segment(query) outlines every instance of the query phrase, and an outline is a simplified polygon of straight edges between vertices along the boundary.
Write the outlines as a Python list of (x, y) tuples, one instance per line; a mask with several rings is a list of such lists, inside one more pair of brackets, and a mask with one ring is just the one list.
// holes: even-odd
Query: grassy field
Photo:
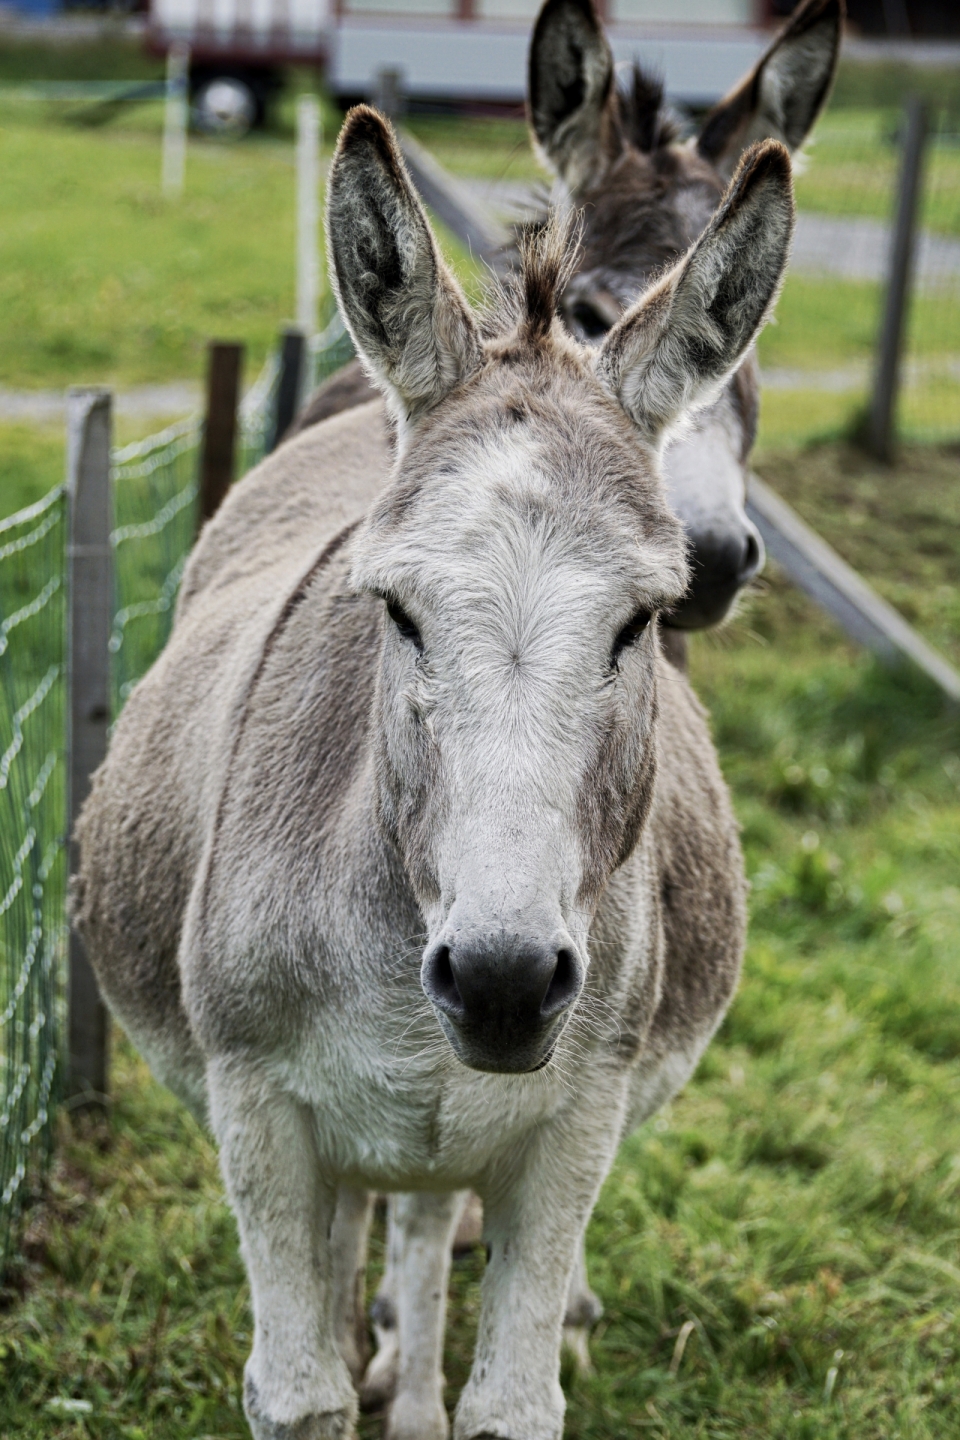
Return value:
[[(692, 676), (708, 707), (742, 825), (752, 887), (750, 944), (742, 991), (694, 1081), (676, 1103), (624, 1146), (589, 1229), (591, 1279), (606, 1308), (593, 1339), (594, 1374), (566, 1377), (570, 1440), (692, 1440), (953, 1440), (960, 1427), (960, 1010), (960, 725), (913, 676), (879, 670), (773, 572), (725, 630), (694, 640)], [(110, 1127), (62, 1121), (48, 1196), (30, 1212), (21, 1255), (0, 1296), (0, 1438), (14, 1440), (241, 1440), (240, 1374), (251, 1338), (247, 1291), (212, 1146), (120, 1040)], [(160, 201), (157, 109), (134, 111), (96, 131), (64, 124), (61, 116), (0, 98), (6, 221), (0, 241), (0, 384), (46, 386), (101, 379), (120, 384), (199, 376), (211, 333), (247, 339), (251, 374), (293, 302), (293, 175), (289, 105), (274, 133), (233, 148), (191, 141), (185, 201)], [(857, 397), (813, 390), (766, 394), (758, 470), (932, 640), (960, 663), (960, 498), (957, 450), (908, 447), (893, 472), (874, 467), (840, 441)], [(804, 369), (866, 362), (878, 298), (871, 287), (791, 280), (762, 345), (765, 366)], [(830, 210), (848, 187), (865, 215), (877, 203), (870, 170), (884, 155), (883, 123), (836, 108), (800, 184), (801, 201)], [(414, 128), (445, 162), (465, 173), (527, 177), (534, 173), (520, 125), (419, 121)], [(62, 477), (62, 439), (57, 427), (0, 424), (0, 515), (34, 500)], [(483, 1262), (480, 1252), (455, 1267), (446, 1366), (451, 1407), (467, 1372)], [(922, 303), (914, 316), (933, 355), (957, 349), (955, 312)], [(830, 147), (847, 121), (865, 136), (861, 151)], [(362, 1440), (380, 1435), (379, 1417), (364, 1418)]]
[[(95, 130), (77, 123), (77, 111), (0, 95), (0, 132), (6, 219), (0, 239), (0, 385), (41, 389), (96, 382), (124, 386), (175, 379), (201, 379), (208, 339), (236, 337), (247, 342), (247, 376), (252, 378), (294, 305), (294, 188), (291, 93), (284, 100), (272, 130), (236, 145), (191, 139), (184, 198), (164, 201), (159, 192), (159, 105), (126, 109)], [(761, 364), (797, 372), (795, 387), (771, 397), (764, 413), (761, 443), (777, 445), (843, 432), (864, 402), (880, 312), (880, 286), (798, 276), (788, 278), (776, 323), (761, 338)], [(797, 187), (801, 209), (881, 219), (889, 213), (896, 162), (894, 110), (834, 108), (825, 116)], [(909, 435), (944, 439), (955, 433), (960, 394), (957, 372), (960, 288), (916, 296), (910, 317), (910, 369), (901, 411)], [(464, 175), (530, 180), (540, 176), (521, 122), (420, 118), (410, 124), (446, 165)], [(926, 224), (947, 234), (960, 234), (960, 152), (944, 143), (932, 151)], [(819, 374), (853, 368), (853, 385), (822, 388)], [(328, 132), (338, 120), (328, 111)]]
[(186, 192), (181, 200), (165, 201), (159, 193), (159, 106), (148, 107), (96, 132), (55, 122), (32, 107), (7, 102), (0, 110), (0, 132), (9, 220), (0, 239), (0, 302), (5, 318), (0, 355), (0, 384), (45, 387), (99, 381), (120, 385), (201, 375), (206, 341), (215, 336), (244, 338), (253, 366), (261, 361), (294, 300), (294, 179), (292, 146), (283, 138), (253, 139), (241, 151), (198, 141), (191, 143)]
[[(960, 1426), (960, 1106), (960, 727), (912, 677), (879, 671), (774, 574), (727, 629), (694, 644), (693, 677), (708, 706), (742, 823), (752, 885), (750, 943), (745, 979), (727, 1022), (684, 1096), (624, 1146), (590, 1228), (591, 1277), (607, 1311), (593, 1338), (594, 1375), (566, 1376), (572, 1440), (619, 1440), (623, 1435), (804, 1440), (949, 1440)], [(121, 1042), (116, 1059), (114, 1112), (110, 1129), (64, 1124), (48, 1202), (35, 1209), (0, 1318), (0, 1434), (24, 1440), (213, 1440), (244, 1436), (238, 1383), (251, 1332), (245, 1284), (211, 1145)], [(838, 541), (936, 626), (949, 626), (960, 566), (960, 519), (954, 503), (935, 521), (928, 511), (955, 458), (913, 452), (901, 473), (880, 475), (837, 446), (796, 459), (769, 456), (766, 471)], [(466, 1373), (483, 1263), (479, 1252), (455, 1269), (446, 1365), (451, 1405)], [(379, 1419), (366, 1418), (363, 1440), (379, 1435)]]

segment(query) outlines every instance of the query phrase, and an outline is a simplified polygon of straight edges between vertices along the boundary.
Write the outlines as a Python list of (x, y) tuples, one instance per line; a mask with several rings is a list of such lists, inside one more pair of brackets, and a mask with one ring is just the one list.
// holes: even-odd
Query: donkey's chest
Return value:
[(553, 1113), (566, 1096), (562, 1086), (542, 1076), (502, 1076), (481, 1074), (460, 1066), (438, 1028), (429, 1042), (412, 1048), (388, 1025), (362, 1026), (355, 1022), (350, 1026), (322, 1024), (300, 1046), (287, 1078), (314, 1113), (320, 1150), (343, 1178), (379, 1188), (455, 1188), (472, 1183), (506, 1149), (523, 1142), (524, 1137)]

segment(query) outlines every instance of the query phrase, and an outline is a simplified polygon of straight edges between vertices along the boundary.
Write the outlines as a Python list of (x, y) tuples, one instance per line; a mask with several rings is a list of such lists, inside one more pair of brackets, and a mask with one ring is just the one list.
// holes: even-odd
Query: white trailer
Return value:
[[(540, 0), (152, 0), (148, 32), (150, 46), (160, 52), (179, 42), (191, 50), (191, 92), (200, 107), (218, 81), (224, 114), (231, 84), (250, 117), (261, 118), (284, 64), (308, 64), (323, 69), (331, 94), (346, 102), (374, 96), (383, 70), (395, 72), (406, 97), (413, 102), (514, 109), (524, 102), (528, 42)], [(768, 0), (607, 0), (605, 17), (616, 60), (626, 64), (636, 59), (663, 77), (669, 99), (698, 107), (712, 103), (752, 66), (767, 43)]]

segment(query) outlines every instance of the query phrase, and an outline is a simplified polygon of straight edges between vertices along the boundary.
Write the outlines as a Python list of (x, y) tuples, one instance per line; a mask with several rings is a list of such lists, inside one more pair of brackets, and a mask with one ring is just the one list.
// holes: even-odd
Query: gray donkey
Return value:
[[(611, 49), (591, 0), (546, 0), (534, 27), (529, 57), (528, 112), (532, 136), (540, 157), (557, 178), (556, 203), (582, 213), (584, 243), (559, 303), (560, 316), (576, 338), (595, 345), (656, 275), (679, 258), (707, 224), (744, 149), (753, 141), (775, 137), (794, 152), (805, 143), (829, 93), (838, 61), (844, 0), (803, 0), (752, 71), (705, 119), (696, 135), (681, 144), (677, 126), (663, 104), (662, 86), (636, 67), (626, 89), (617, 89)], [(745, 512), (745, 475), (756, 430), (759, 401), (758, 368), (750, 355), (717, 396), (665, 449), (663, 467), (669, 503), (682, 522), (690, 542), (691, 583), (685, 596), (667, 618), (661, 636), (671, 657), (683, 662), (686, 632), (716, 625), (728, 614), (739, 592), (758, 574), (763, 562), (762, 540)], [(375, 390), (355, 362), (320, 387), (295, 423), (297, 431), (374, 396)]]
[[(528, 111), (534, 144), (557, 179), (557, 205), (581, 214), (584, 240), (558, 304), (560, 318), (575, 337), (595, 346), (647, 284), (687, 249), (718, 206), (731, 171), (750, 141), (776, 137), (795, 152), (807, 138), (826, 100), (836, 69), (843, 15), (843, 0), (804, 0), (747, 77), (709, 115), (691, 140), (681, 143), (657, 82), (635, 68), (628, 89), (617, 89), (612, 52), (591, 0), (546, 0), (533, 31), (529, 58)], [(745, 474), (755, 433), (759, 399), (757, 367), (750, 353), (709, 404), (663, 448), (662, 463), (668, 501), (688, 536), (691, 583), (683, 598), (661, 622), (661, 645), (669, 659), (684, 665), (686, 632), (719, 623), (763, 563), (762, 541), (745, 513)], [(416, 1333), (420, 1366), (438, 1350), (443, 1314), (434, 1308), (432, 1328), (425, 1325), (435, 1293), (445, 1285), (446, 1262), (424, 1232), (423, 1219), (399, 1197), (391, 1201), (387, 1264), (372, 1312), (378, 1351), (366, 1372), (360, 1395), (373, 1409), (388, 1402), (397, 1385), (401, 1310)], [(350, 1193), (341, 1203), (338, 1253), (353, 1256), (357, 1278), (353, 1311), (340, 1317), (342, 1344), (355, 1373), (362, 1373), (367, 1329), (361, 1299), (364, 1250), (361, 1233), (370, 1220), (370, 1198)], [(318, 389), (296, 424), (298, 432), (375, 395), (375, 388), (357, 361)], [(601, 1308), (588, 1283), (585, 1257), (580, 1254), (571, 1283), (564, 1340), (582, 1366), (589, 1363), (586, 1337)], [(435, 1392), (441, 1384), (438, 1370), (429, 1386), (419, 1373), (418, 1387)], [(650, 1112), (642, 1104), (635, 1114), (638, 1122)]]
[[(445, 268), (386, 122), (363, 106), (346, 119), (327, 192), (329, 244), (343, 316), (393, 412), (400, 440), (391, 474), (385, 473), (381, 411), (375, 403), (337, 417), (285, 446), (236, 487), (191, 556), (169, 645), (129, 699), (78, 825), (81, 860), (73, 911), (109, 1003), (160, 1077), (212, 1125), (250, 1279), (255, 1328), (243, 1399), (255, 1440), (324, 1440), (352, 1435), (357, 1401), (335, 1328), (352, 1275), (331, 1239), (338, 1191), (399, 1190), (432, 1231), (468, 1185), (483, 1197), (489, 1254), (474, 1367), (456, 1409), (456, 1440), (557, 1440), (564, 1420), (558, 1358), (567, 1288), (585, 1226), (631, 1106), (661, 1104), (689, 1073), (720, 1020), (736, 983), (745, 922), (738, 834), (701, 711), (683, 677), (660, 658), (657, 617), (680, 599), (688, 581), (683, 531), (665, 503), (657, 454), (667, 432), (725, 384), (769, 313), (786, 263), (793, 218), (789, 155), (774, 141), (750, 148), (706, 232), (592, 351), (571, 338), (555, 317), (567, 277), (563, 232), (547, 231), (526, 252), (517, 285), (480, 322)], [(401, 1440), (447, 1432), (441, 1397), (399, 1386), (389, 1430)]]

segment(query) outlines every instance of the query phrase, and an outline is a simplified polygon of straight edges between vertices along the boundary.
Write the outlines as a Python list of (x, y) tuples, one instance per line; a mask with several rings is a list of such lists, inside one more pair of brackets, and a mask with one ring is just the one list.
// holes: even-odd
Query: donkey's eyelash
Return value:
[(648, 627), (656, 612), (650, 609), (639, 609), (621, 629), (615, 638), (611, 653), (611, 668), (615, 668), (622, 652), (638, 640)]
[(385, 597), (387, 612), (389, 617), (403, 638), (409, 641), (422, 653), (424, 648), (422, 638), (418, 627), (398, 602), (390, 597)]

